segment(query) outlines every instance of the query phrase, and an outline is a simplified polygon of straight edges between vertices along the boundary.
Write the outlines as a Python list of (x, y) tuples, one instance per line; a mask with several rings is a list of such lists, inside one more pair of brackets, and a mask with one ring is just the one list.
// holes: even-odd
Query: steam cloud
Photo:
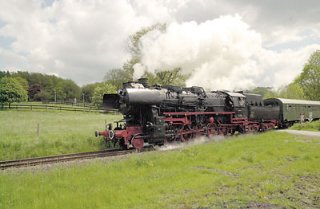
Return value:
[[(191, 76), (186, 83), (187, 86), (195, 85), (204, 87), (207, 89), (226, 89), (230, 90), (239, 89), (245, 89), (258, 85), (276, 85), (291, 82), (301, 69), (302, 63), (298, 63), (294, 61), (292, 62), (296, 69), (294, 72), (289, 73), (293, 68), (282, 58), (290, 56), (293, 58), (299, 54), (301, 62), (301, 51), (297, 53), (288, 50), (282, 53), (271, 51), (262, 47), (262, 38), (260, 34), (255, 31), (237, 15), (233, 16), (222, 16), (216, 19), (204, 22), (199, 24), (193, 21), (179, 24), (175, 22), (168, 25), (165, 32), (155, 30), (142, 37), (140, 46), (142, 55), (141, 62), (134, 66), (135, 71), (134, 75), (137, 79), (146, 71), (154, 73), (158, 70), (169, 70), (177, 67), (181, 67), (183, 73)], [(277, 78), (276, 73), (287, 74), (285, 78), (283, 77)], [(274, 57), (274, 60), (266, 60), (265, 57)], [(307, 50), (312, 51), (313, 47)]]

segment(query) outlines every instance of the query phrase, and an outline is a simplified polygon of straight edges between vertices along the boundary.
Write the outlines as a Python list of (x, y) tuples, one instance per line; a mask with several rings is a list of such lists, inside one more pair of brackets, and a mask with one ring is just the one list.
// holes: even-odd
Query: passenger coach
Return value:
[(280, 109), (279, 119), (284, 127), (288, 127), (294, 123), (302, 120), (306, 121), (310, 121), (315, 120), (320, 118), (320, 102), (318, 101), (299, 100), (291, 99), (273, 98), (269, 98), (271, 99), (265, 99), (264, 101), (264, 105), (267, 106), (279, 107)]

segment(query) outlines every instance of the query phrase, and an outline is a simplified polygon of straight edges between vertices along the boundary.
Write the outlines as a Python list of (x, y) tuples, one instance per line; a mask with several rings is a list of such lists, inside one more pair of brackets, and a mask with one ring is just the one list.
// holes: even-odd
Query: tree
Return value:
[(320, 66), (320, 50), (316, 50), (310, 57), (308, 61), (308, 64), (313, 65)]
[(13, 78), (19, 82), (26, 91), (28, 91), (29, 87), (28, 81), (24, 78), (19, 76), (13, 76)]
[(88, 84), (81, 87), (81, 94), (83, 97), (85, 102), (91, 103), (95, 88), (102, 83), (94, 83), (92, 84)]
[(65, 94), (65, 98), (63, 99), (68, 100), (72, 100), (73, 102), (74, 98), (80, 98), (80, 92), (81, 90), (79, 86), (73, 81), (68, 79), (69, 80), (63, 80), (62, 83), (63, 87), (63, 91)]
[(254, 89), (250, 90), (249, 91), (249, 92), (257, 94), (259, 94), (264, 98), (272, 98), (277, 97), (277, 93), (274, 91), (273, 91), (271, 87), (255, 87)]
[(298, 83), (294, 82), (288, 85), (284, 88), (279, 91), (279, 93), (278, 97), (282, 98), (295, 99), (305, 99), (304, 93), (301, 87)]
[(4, 77), (10, 77), (10, 72), (8, 71), (0, 71), (0, 79)]
[(47, 91), (48, 90), (41, 90), (41, 91), (34, 95), (33, 100), (34, 101), (39, 101), (46, 102), (52, 99), (53, 98), (52, 93)]
[(188, 77), (188, 76), (182, 74), (180, 68), (177, 68), (173, 70), (159, 71), (155, 73), (157, 74), (151, 74), (153, 73), (146, 72), (144, 76), (147, 78), (150, 85), (158, 84), (163, 85), (170, 85), (185, 86), (185, 82)]
[(38, 95), (41, 91), (41, 86), (38, 84), (33, 84), (29, 86), (28, 92), (28, 96), (30, 101), (38, 101), (39, 97), (39, 95)]
[(297, 99), (305, 99), (305, 97), (303, 91), (301, 87), (298, 83), (294, 82), (286, 86), (276, 90), (274, 90), (270, 87), (257, 87), (253, 89), (250, 91), (249, 92), (258, 94), (262, 95), (264, 99), (271, 98), (278, 98)]
[(101, 107), (103, 102), (103, 95), (106, 93), (116, 93), (117, 89), (114, 85), (105, 82), (100, 84), (95, 88), (92, 99), (93, 104), (98, 107)]
[(20, 83), (16, 79), (8, 77), (3, 77), (0, 81), (0, 103), (8, 103), (9, 105), (14, 102), (19, 102), (28, 100), (27, 99), (27, 92)]
[(104, 81), (114, 86), (118, 89), (121, 88), (123, 83), (128, 81), (132, 81), (133, 79), (133, 68), (125, 68), (125, 67), (122, 69), (113, 69), (106, 74), (105, 77)]
[(320, 50), (316, 50), (310, 57), (309, 60), (305, 66), (304, 67), (302, 72), (298, 78), (297, 78), (296, 82), (299, 83), (307, 99), (314, 100), (320, 100)]

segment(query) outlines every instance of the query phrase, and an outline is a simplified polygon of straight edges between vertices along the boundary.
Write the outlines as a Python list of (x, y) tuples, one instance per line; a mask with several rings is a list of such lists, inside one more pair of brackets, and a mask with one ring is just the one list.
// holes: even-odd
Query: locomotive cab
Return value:
[(225, 102), (225, 107), (227, 111), (231, 111), (235, 112), (235, 117), (238, 118), (244, 118), (247, 116), (246, 103), (245, 99), (246, 99), (245, 95), (242, 94), (237, 92), (225, 92), (225, 93), (227, 96)]

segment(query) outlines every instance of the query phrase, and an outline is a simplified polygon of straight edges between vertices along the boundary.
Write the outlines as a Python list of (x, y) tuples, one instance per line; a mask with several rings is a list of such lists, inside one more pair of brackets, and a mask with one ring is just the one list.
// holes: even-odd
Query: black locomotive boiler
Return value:
[(185, 88), (176, 86), (162, 86), (157, 85), (149, 87), (146, 79), (139, 79), (138, 82), (126, 82), (117, 94), (105, 94), (103, 98), (103, 103), (106, 110), (116, 109), (124, 115), (123, 120), (116, 122), (117, 126), (113, 129), (110, 123), (105, 130), (96, 132), (96, 136), (102, 136), (107, 140), (118, 143), (124, 150), (132, 146), (138, 150), (142, 148), (145, 143), (156, 145), (161, 145), (172, 142), (179, 141), (183, 142), (198, 136), (225, 135), (232, 135), (236, 132), (242, 133), (263, 131), (277, 127), (280, 122), (274, 118), (279, 114), (279, 107), (269, 106), (264, 106), (262, 98), (260, 95), (237, 92), (219, 91), (206, 91), (201, 87), (194, 86)]

